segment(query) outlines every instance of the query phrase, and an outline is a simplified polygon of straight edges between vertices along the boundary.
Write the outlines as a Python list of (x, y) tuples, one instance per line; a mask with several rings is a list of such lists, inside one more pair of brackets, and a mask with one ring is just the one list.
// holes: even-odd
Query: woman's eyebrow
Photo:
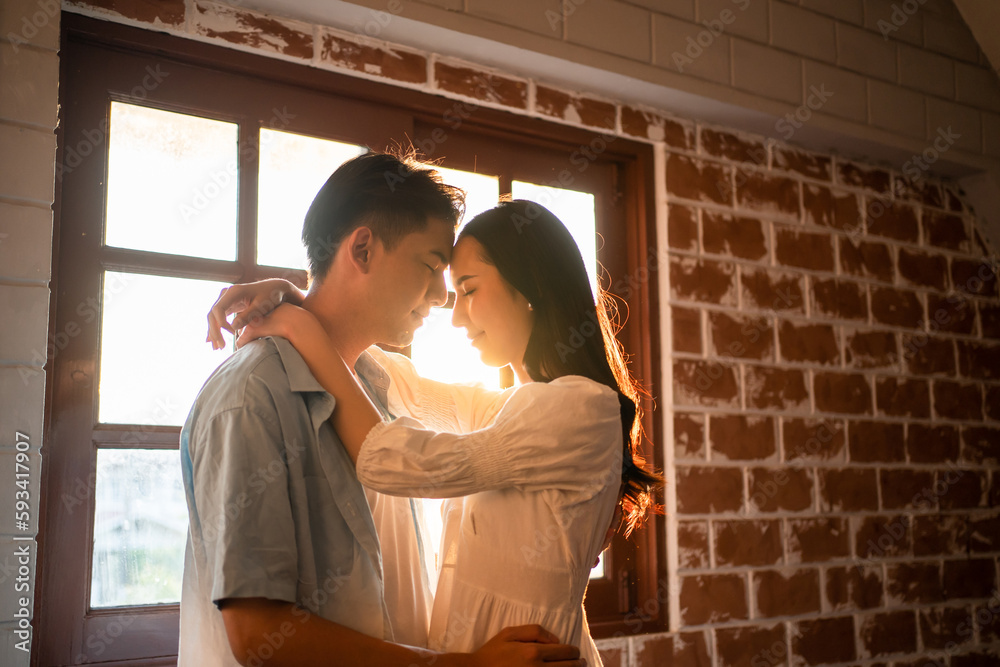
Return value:
[(476, 277), (476, 275), (463, 275), (453, 282), (457, 288), (462, 285), (466, 280), (471, 279)]

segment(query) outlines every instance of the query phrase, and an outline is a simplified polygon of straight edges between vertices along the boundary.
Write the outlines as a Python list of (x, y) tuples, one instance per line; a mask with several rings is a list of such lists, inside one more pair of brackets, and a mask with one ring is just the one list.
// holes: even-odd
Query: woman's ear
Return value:
[(361, 226), (354, 230), (349, 236), (347, 240), (348, 255), (350, 263), (361, 273), (366, 273), (370, 270), (375, 242), (375, 238), (371, 229), (365, 226)]

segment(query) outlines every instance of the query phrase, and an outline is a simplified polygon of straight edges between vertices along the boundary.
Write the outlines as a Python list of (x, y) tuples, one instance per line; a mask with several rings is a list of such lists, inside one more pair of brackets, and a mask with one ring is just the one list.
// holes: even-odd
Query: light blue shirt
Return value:
[[(393, 631), (385, 602), (380, 546), (368, 501), (348, 456), (329, 421), (336, 400), (322, 388), (298, 353), (285, 338), (266, 338), (247, 345), (219, 367), (200, 392), (181, 434), (180, 451), (190, 522), (181, 607), (180, 665), (235, 665), (216, 603), (225, 598), (260, 597), (295, 603), (316, 615), (371, 636), (392, 641)], [(376, 403), (384, 410), (388, 375), (364, 352), (355, 366)]]

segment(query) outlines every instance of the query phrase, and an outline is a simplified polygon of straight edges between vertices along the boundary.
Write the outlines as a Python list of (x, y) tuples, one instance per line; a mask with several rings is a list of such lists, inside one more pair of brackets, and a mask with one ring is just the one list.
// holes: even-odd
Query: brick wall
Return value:
[[(1000, 597), (996, 595), (1000, 530), (1000, 310), (996, 274), (974, 221), (953, 189), (925, 177), (915, 184), (901, 175), (701, 126), (695, 142), (669, 147), (666, 163), (673, 354), (674, 430), (681, 628), (722, 665), (814, 664), (875, 662), (923, 665), (938, 654), (952, 655), (950, 665), (999, 664)], [(650, 641), (636, 651), (639, 666), (692, 649), (671, 638), (649, 661)]]
[[(664, 296), (665, 379), (673, 383), (658, 390), (668, 437), (668, 561), (672, 632), (600, 641), (608, 666), (846, 664), (924, 666), (934, 656), (954, 666), (997, 664), (1000, 599), (996, 599), (1000, 492), (1000, 294), (978, 220), (955, 187), (922, 170), (915, 174), (799, 150), (792, 145), (673, 115), (632, 98), (615, 99), (598, 89), (575, 91), (547, 80), (406, 45), (376, 40), (356, 32), (202, 0), (143, 1), (73, 0), (69, 10), (552, 120), (655, 144), (661, 249), (671, 270), (658, 274)], [(954, 9), (947, 1), (928, 0), (883, 47), (871, 18), (893, 10), (888, 0), (774, 2), (761, 27), (752, 21), (727, 38), (719, 85), (748, 101), (748, 89), (792, 112), (810, 107), (807, 80), (765, 66), (796, 53), (798, 73), (824, 72), (843, 94), (810, 115), (809, 123), (847, 122), (859, 103), (866, 111), (853, 122), (911, 141), (936, 140), (934, 118), (960, 126), (964, 138), (949, 149), (949, 156), (1000, 155), (991, 127), (1000, 125), (996, 78), (953, 23)], [(695, 33), (711, 1), (656, 3), (656, 11), (606, 0), (571, 3), (580, 26), (598, 21), (611, 36), (560, 23), (560, 44), (589, 44), (588, 62), (641, 61), (627, 27), (611, 9), (632, 12), (654, 30), (668, 13)], [(468, 23), (488, 15), (500, 39), (520, 3), (404, 2), (405, 15), (434, 17), (437, 3)], [(33, 415), (42, 411), (39, 396), (17, 396)], [(829, 27), (836, 38), (812, 44), (800, 34), (825, 34)], [(34, 241), (37, 257), (49, 251), (47, 235)], [(907, 69), (920, 58), (948, 66)], [(22, 123), (17, 128), (43, 135), (50, 129)], [(543, 22), (528, 23), (520, 30), (543, 34)], [(52, 181), (46, 163), (29, 170)], [(801, 83), (798, 97), (776, 88)], [(714, 75), (691, 72), (684, 76), (710, 81)]]
[[(0, 604), (0, 664), (13, 667), (28, 665), (28, 654), (15, 646), (23, 639), (14, 633), (25, 610), (30, 616), (33, 605), (35, 544), (31, 539), (37, 532), (41, 464), (39, 452), (43, 437), (44, 373), (52, 247), (52, 206), (54, 189), (58, 76), (59, 6), (58, 1), (4, 0), (0, 5), (0, 486), (5, 516), (0, 517), (0, 588), (4, 589)], [(15, 487), (17, 468), (18, 442), (28, 442), (30, 476), (25, 489)], [(24, 529), (14, 524), (14, 491), (27, 490), (30, 503), (29, 519)], [(26, 560), (22, 555), (24, 548), (30, 553)]]

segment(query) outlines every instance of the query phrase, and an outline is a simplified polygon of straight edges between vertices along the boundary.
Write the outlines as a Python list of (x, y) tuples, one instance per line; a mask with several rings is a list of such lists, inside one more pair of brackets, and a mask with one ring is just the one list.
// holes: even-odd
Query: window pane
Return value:
[(94, 536), (90, 607), (104, 607), (178, 602), (180, 598), (186, 535), (188, 526), (187, 509), (182, 484), (178, 451), (172, 450), (125, 450), (99, 449), (97, 453)]
[(205, 341), (207, 310), (227, 283), (112, 272), (106, 272), (104, 278), (100, 360), (99, 422), (156, 425), (182, 425), (197, 393), (214, 368), (224, 361), (224, 355), (216, 354)]
[(308, 209), (319, 190), (330, 176), (343, 162), (366, 152), (364, 147), (263, 128), (260, 132), (260, 161), (258, 181), (258, 211), (257, 260), (259, 264), (298, 269), (308, 269), (305, 250), (301, 240), (302, 225)]
[(105, 243), (110, 246), (217, 259), (236, 259), (238, 128), (235, 124), (112, 101), (111, 106)]
[(512, 183), (512, 196), (516, 199), (525, 199), (542, 204), (560, 219), (570, 231), (582, 254), (589, 277), (596, 293), (597, 237), (595, 213), (595, 200), (593, 194), (516, 181)]

